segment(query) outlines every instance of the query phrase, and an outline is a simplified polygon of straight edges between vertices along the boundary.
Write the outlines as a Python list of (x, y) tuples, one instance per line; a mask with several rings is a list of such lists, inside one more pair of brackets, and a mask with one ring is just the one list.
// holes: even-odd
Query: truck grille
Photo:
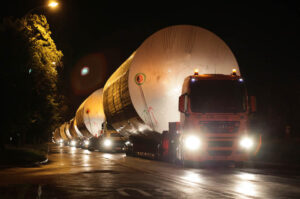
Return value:
[(237, 133), (239, 129), (240, 123), (239, 121), (209, 121), (205, 122), (201, 121), (200, 123), (199, 121), (200, 127), (202, 132), (207, 133), (215, 134), (230, 133), (230, 134)]
[(208, 147), (232, 147), (233, 143), (233, 141), (208, 141)]
[(214, 156), (230, 156), (232, 153), (232, 151), (223, 151), (219, 150), (221, 151), (208, 151), (209, 155)]

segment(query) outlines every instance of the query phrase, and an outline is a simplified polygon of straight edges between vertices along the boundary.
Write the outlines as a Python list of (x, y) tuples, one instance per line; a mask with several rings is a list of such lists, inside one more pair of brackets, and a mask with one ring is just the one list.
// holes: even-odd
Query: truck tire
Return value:
[(182, 166), (184, 165), (183, 160), (181, 160), (177, 158), (175, 158), (175, 163), (174, 161), (175, 165)]
[(128, 146), (125, 148), (125, 152), (126, 156), (133, 156), (133, 147), (132, 146)]
[(88, 147), (89, 152), (90, 151), (94, 151), (96, 149), (93, 147)]

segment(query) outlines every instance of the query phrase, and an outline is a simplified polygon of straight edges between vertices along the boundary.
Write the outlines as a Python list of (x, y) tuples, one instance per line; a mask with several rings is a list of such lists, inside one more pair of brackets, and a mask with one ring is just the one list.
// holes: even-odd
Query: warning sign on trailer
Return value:
[(135, 81), (137, 85), (141, 85), (145, 82), (146, 78), (145, 74), (143, 73), (137, 73), (135, 76)]

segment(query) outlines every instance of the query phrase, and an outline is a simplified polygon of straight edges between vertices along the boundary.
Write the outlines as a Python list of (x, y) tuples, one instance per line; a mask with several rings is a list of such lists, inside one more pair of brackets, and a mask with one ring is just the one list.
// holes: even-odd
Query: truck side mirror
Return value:
[(179, 99), (179, 110), (181, 113), (185, 113), (187, 112), (187, 108), (188, 96), (187, 94), (184, 94), (180, 96)]
[(251, 96), (250, 99), (250, 112), (254, 113), (254, 112), (258, 111), (256, 109), (256, 97), (255, 96)]

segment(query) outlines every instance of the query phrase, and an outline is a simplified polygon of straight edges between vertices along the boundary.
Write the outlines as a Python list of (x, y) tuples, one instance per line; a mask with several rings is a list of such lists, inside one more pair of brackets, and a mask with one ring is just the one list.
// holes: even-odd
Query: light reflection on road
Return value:
[(257, 180), (257, 176), (253, 174), (249, 173), (241, 173), (236, 176), (240, 179), (240, 180), (236, 182), (234, 189), (237, 192), (243, 194), (247, 196), (257, 196), (258, 193), (257, 193), (256, 189), (255, 180)]
[(200, 174), (197, 173), (193, 171), (186, 171), (183, 177), (180, 177), (183, 179), (188, 181), (189, 182), (198, 183), (202, 183), (203, 181), (201, 178)]
[(51, 193), (52, 189), (61, 191), (67, 195), (67, 198), (74, 198), (72, 194), (78, 194), (78, 198), (86, 198), (91, 196), (102, 196), (106, 198), (112, 194), (118, 198), (119, 194), (117, 190), (121, 190), (127, 194), (138, 193), (144, 195), (150, 194), (155, 198), (183, 198), (217, 198), (300, 198), (299, 181), (300, 178), (285, 178), (275, 175), (265, 175), (262, 170), (253, 173), (248, 169), (220, 168), (220, 169), (209, 168), (205, 169), (195, 168), (189, 168), (163, 162), (155, 161), (132, 157), (128, 157), (122, 153), (111, 153), (91, 152), (85, 149), (81, 149), (73, 147), (64, 147), (54, 146), (49, 157), (50, 163), (39, 167), (31, 168), (13, 168), (0, 170), (0, 199), (1, 197), (1, 187), (8, 186), (14, 187), (16, 183), (25, 185), (29, 183), (42, 184), (43, 188), (42, 197)]
[(91, 154), (91, 152), (89, 150), (85, 149), (83, 151), (84, 154)]
[(256, 190), (256, 188), (254, 184), (252, 183), (254, 182), (248, 181), (241, 181), (243, 182), (238, 182), (235, 186), (235, 191), (242, 194), (249, 196), (255, 196), (257, 195)]
[(89, 162), (90, 158), (90, 156), (85, 154), (83, 154), (83, 166), (86, 167), (90, 166)]
[(112, 158), (112, 154), (106, 153), (104, 153), (103, 156), (104, 158), (108, 159)]
[(249, 173), (242, 173), (237, 175), (240, 179), (245, 180), (255, 180), (256, 178), (257, 177), (253, 174)]
[(70, 152), (71, 154), (75, 154), (77, 149), (76, 147), (70, 147)]

